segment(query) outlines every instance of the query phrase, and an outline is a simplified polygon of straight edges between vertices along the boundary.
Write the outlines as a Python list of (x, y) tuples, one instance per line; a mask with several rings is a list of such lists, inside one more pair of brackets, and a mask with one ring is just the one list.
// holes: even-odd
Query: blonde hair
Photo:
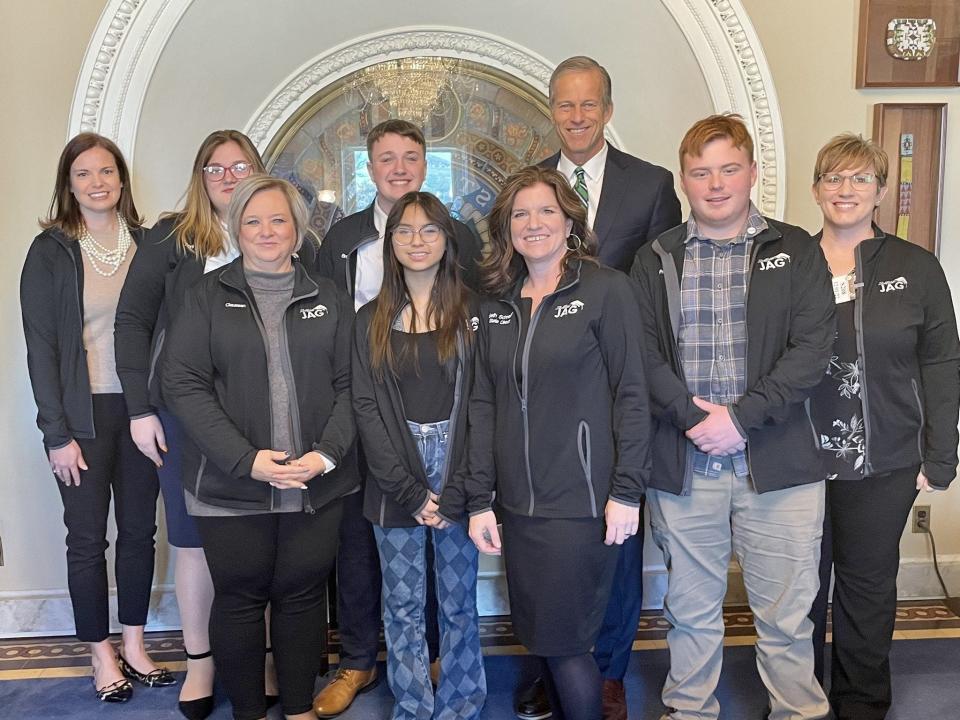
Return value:
[(888, 154), (876, 143), (870, 139), (865, 139), (860, 135), (848, 132), (833, 137), (818, 152), (814, 170), (814, 184), (818, 183), (821, 176), (841, 169), (872, 166), (877, 182), (877, 188), (886, 187), (889, 165)]
[(255, 175), (241, 181), (232, 193), (226, 219), (231, 239), (239, 246), (238, 239), (243, 213), (253, 196), (261, 191), (278, 190), (285, 196), (293, 219), (297, 237), (297, 241), (294, 252), (299, 250), (309, 229), (309, 212), (303, 199), (298, 190), (288, 181), (267, 175)]
[(215, 130), (204, 139), (195, 157), (187, 190), (184, 209), (178, 213), (167, 213), (160, 217), (175, 217), (176, 221), (172, 232), (176, 237), (178, 248), (185, 253), (190, 252), (198, 258), (205, 258), (218, 255), (224, 250), (222, 228), (204, 184), (204, 168), (217, 148), (228, 142), (234, 142), (238, 144), (249, 162), (253, 165), (255, 173), (262, 174), (266, 172), (262, 159), (252, 142), (246, 135), (237, 130)]

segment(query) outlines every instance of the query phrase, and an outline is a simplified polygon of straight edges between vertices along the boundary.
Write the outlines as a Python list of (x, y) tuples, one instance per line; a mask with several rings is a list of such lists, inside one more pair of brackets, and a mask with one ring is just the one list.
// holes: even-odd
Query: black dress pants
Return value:
[(80, 472), (80, 486), (57, 482), (64, 508), (63, 516), (66, 527), (68, 582), (78, 639), (84, 642), (100, 642), (109, 636), (108, 581), (105, 554), (109, 544), (106, 538), (111, 495), (113, 499), (117, 533), (115, 553), (115, 572), (118, 601), (118, 619), (122, 625), (139, 626), (146, 624), (154, 567), (154, 537), (156, 530), (156, 504), (159, 486), (155, 467), (135, 446), (129, 433), (129, 420), (122, 394), (92, 394), (95, 438), (77, 440), (89, 470)]
[(210, 623), (210, 639), (218, 674), (232, 703), (235, 720), (254, 720), (266, 715), (264, 680), (265, 640), (264, 610), (271, 605), (271, 638), (283, 711), (288, 716), (311, 710), (315, 680), (320, 667), (323, 648), (322, 636), (326, 629), (325, 586), (336, 556), (342, 502), (339, 498), (311, 514), (303, 512), (274, 513), (231, 517), (196, 517), (215, 592)]
[(891, 689), (889, 655), (895, 621), (900, 538), (917, 494), (915, 486), (918, 468), (910, 467), (878, 477), (868, 477), (858, 481), (827, 481), (826, 510), (820, 570), (820, 590), (810, 613), (815, 625), (813, 636), (817, 678), (822, 682), (827, 609), (831, 564), (835, 577), (832, 610), (831, 679), (829, 699), (838, 720), (883, 720), (891, 704)]

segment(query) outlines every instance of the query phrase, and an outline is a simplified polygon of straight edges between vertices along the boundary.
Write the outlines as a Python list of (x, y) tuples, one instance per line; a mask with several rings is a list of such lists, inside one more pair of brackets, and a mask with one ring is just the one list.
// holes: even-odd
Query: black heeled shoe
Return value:
[[(214, 697), (212, 695), (190, 700), (182, 700), (178, 701), (179, 712), (188, 720), (205, 720), (212, 712), (214, 708)], [(187, 659), (197, 660), (206, 659), (212, 655), (212, 651), (209, 651), (195, 655), (185, 651)]]
[[(274, 706), (279, 700), (279, 696), (275, 695), (265, 694), (266, 708), (270, 708)], [(272, 653), (272, 647), (268, 647), (265, 649), (265, 653)]]
[(166, 668), (156, 668), (152, 671), (145, 674), (138, 671), (127, 662), (122, 655), (118, 653), (117, 658), (119, 667), (122, 673), (129, 679), (135, 680), (147, 687), (165, 687), (173, 685), (177, 683), (176, 679)]
[(102, 688), (96, 688), (95, 680), (93, 681), (97, 699), (102, 702), (113, 703), (121, 703), (129, 701), (133, 694), (133, 687), (129, 680), (123, 679), (114, 682)]

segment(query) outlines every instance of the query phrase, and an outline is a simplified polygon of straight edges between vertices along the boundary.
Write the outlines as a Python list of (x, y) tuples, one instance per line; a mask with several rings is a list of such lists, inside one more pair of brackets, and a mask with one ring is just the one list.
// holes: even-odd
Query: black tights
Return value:
[(578, 655), (542, 657), (543, 675), (553, 710), (553, 720), (602, 720), (602, 678), (592, 653), (583, 653)]

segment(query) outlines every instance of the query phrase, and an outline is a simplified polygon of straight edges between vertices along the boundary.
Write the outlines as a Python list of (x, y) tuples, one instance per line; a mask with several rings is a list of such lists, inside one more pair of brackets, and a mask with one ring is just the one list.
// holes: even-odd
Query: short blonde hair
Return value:
[(228, 232), (233, 242), (238, 245), (239, 230), (244, 210), (254, 195), (260, 192), (270, 190), (280, 190), (286, 197), (294, 223), (298, 241), (293, 251), (297, 252), (301, 247), (309, 227), (309, 213), (305, 203), (298, 190), (289, 182), (283, 179), (265, 175), (254, 175), (239, 182), (232, 194), (227, 213)]
[(885, 187), (888, 175), (889, 165), (888, 155), (877, 143), (860, 135), (849, 132), (835, 136), (820, 149), (816, 159), (813, 182), (817, 183), (822, 175), (848, 168), (872, 167), (879, 188)]

